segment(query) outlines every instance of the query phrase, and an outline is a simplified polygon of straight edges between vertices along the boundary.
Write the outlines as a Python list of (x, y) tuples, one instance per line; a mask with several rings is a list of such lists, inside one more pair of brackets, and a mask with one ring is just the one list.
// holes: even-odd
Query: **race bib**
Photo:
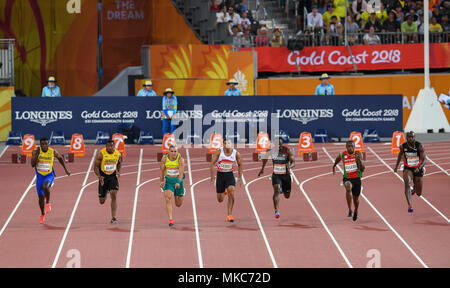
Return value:
[(233, 168), (233, 163), (231, 162), (221, 162), (218, 167), (220, 171), (221, 170), (226, 171), (231, 171)]
[(356, 163), (347, 163), (346, 162), (345, 167), (346, 172), (353, 172), (357, 170), (358, 168)]
[(167, 176), (174, 177), (178, 176), (179, 174), (179, 170), (177, 169), (167, 169)]
[(409, 157), (411, 158), (407, 158), (407, 165), (410, 166), (415, 166), (419, 165), (420, 160), (419, 157)]
[(286, 174), (286, 165), (284, 164), (274, 164), (274, 174)]
[(116, 169), (116, 164), (105, 164), (104, 168), (104, 172), (109, 173), (113, 173)]
[(50, 166), (51, 166), (49, 162), (39, 162), (37, 166), (37, 170), (41, 172), (50, 172)]

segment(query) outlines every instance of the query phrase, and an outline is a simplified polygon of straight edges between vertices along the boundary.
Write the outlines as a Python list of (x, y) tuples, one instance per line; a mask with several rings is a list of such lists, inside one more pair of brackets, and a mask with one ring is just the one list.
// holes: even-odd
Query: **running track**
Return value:
[[(102, 147), (87, 146), (86, 156), (66, 165), (73, 175), (66, 177), (59, 163), (55, 163), (57, 178), (51, 194), (52, 212), (48, 214), (44, 225), (38, 225), (39, 212), (34, 184), (34, 173), (30, 165), (10, 164), (11, 153), (17, 153), (17, 147), (6, 147), (0, 159), (1, 190), (0, 197), (0, 267), (66, 267), (72, 264), (76, 252), (81, 267), (266, 267), (366, 267), (376, 254), (381, 267), (450, 267), (450, 196), (448, 188), (450, 184), (450, 153), (446, 152), (450, 142), (424, 143), (429, 160), (424, 181), (424, 199), (413, 198), (414, 214), (407, 213), (402, 181), (390, 170), (397, 158), (390, 154), (390, 145), (378, 144), (366, 144), (367, 158), (358, 220), (354, 223), (347, 215), (344, 188), (338, 184), (342, 174), (331, 175), (332, 159), (346, 146), (329, 144), (314, 146), (319, 155), (319, 162), (304, 162), (297, 156), (293, 177), (291, 199), (280, 201), (281, 219), (273, 218), (272, 189), (268, 176), (272, 172), (270, 163), (262, 177), (256, 177), (262, 162), (252, 162), (252, 148), (240, 149), (244, 162), (244, 185), (237, 187), (234, 211), (235, 223), (226, 223), (226, 201), (217, 204), (214, 186), (209, 182), (209, 163), (205, 162), (206, 149), (182, 148), (181, 152), (186, 161), (185, 198), (182, 208), (174, 208), (175, 228), (169, 228), (164, 199), (159, 187), (159, 163), (155, 161), (159, 146), (127, 146), (127, 156), (123, 164), (118, 201), (118, 225), (110, 225), (110, 199), (103, 206), (98, 203), (96, 178), (92, 168), (94, 152)], [(55, 147), (60, 152), (67, 152), (65, 147)]]

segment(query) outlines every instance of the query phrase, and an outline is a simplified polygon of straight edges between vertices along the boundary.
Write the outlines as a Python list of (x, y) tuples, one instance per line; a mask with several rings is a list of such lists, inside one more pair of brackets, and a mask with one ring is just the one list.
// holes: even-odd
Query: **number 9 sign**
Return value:
[(35, 138), (33, 134), (26, 134), (23, 136), (22, 145), (21, 154), (24, 155), (30, 156), (31, 157), (33, 150), (36, 149), (36, 145)]

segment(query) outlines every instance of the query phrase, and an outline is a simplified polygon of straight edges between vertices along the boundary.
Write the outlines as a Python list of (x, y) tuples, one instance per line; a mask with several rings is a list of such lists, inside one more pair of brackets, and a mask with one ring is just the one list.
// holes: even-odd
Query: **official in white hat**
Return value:
[(323, 73), (319, 79), (323, 82), (316, 87), (315, 95), (333, 95), (335, 94), (334, 87), (332, 84), (330, 84), (328, 80), (331, 78), (327, 75), (329, 74)]
[(55, 77), (51, 76), (48, 79), (48, 85), (43, 88), (42, 91), (42, 97), (61, 97), (61, 95), (60, 88), (56, 85), (56, 81)]
[(152, 81), (148, 80), (146, 81), (145, 81), (143, 85), (143, 89), (139, 90), (138, 94), (136, 95), (139, 97), (152, 97), (157, 96), (156, 92), (152, 89)]
[(227, 84), (229, 87), (225, 92), (225, 96), (241, 96), (241, 91), (235, 86), (239, 84), (235, 79), (230, 79), (227, 83)]

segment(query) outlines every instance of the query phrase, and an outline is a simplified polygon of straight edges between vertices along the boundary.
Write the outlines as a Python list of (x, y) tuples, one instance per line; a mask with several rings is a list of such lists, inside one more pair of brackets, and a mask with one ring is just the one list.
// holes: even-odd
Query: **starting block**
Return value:
[(65, 156), (65, 161), (70, 163), (74, 162), (75, 154), (73, 153), (67, 153), (63, 156)]
[(307, 162), (312, 161), (316, 161), (318, 160), (318, 156), (317, 152), (306, 152), (308, 153), (304, 153), (302, 154), (303, 158), (303, 161)]
[(17, 163), (23, 164), (27, 163), (27, 155), (23, 154), (25, 155), (19, 154), (12, 154), (12, 163), (19, 164)]

